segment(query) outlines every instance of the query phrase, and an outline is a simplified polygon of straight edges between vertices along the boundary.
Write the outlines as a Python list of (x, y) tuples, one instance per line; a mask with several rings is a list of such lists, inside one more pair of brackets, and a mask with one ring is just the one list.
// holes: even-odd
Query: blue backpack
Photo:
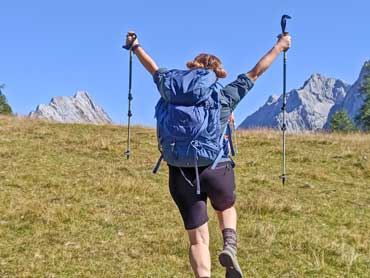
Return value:
[[(157, 120), (157, 133), (159, 148), (161, 155), (153, 171), (154, 174), (158, 171), (160, 164), (163, 158), (169, 165), (180, 167), (194, 167), (196, 172), (197, 194), (200, 194), (200, 187), (198, 167), (207, 166), (212, 164), (212, 170), (216, 167), (218, 163), (223, 156), (228, 154), (228, 143), (231, 142), (231, 130), (228, 123), (225, 130), (221, 131), (220, 114), (221, 107), (220, 100), (220, 92), (223, 86), (216, 82), (216, 75), (212, 70), (200, 69), (193, 70), (174, 70), (166, 71), (156, 82), (161, 97), (155, 108), (155, 116)], [(232, 144), (230, 144), (232, 153), (234, 154)]]

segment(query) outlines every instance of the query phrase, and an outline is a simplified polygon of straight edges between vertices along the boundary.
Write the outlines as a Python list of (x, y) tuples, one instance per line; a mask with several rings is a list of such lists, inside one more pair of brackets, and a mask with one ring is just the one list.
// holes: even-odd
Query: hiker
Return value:
[[(237, 215), (234, 205), (236, 197), (235, 192), (234, 164), (225, 150), (220, 160), (214, 163), (210, 162), (206, 165), (200, 165), (201, 160), (197, 161), (198, 146), (188, 146), (188, 148), (195, 147), (195, 164), (188, 167), (176, 167), (167, 160), (169, 171), (169, 187), (171, 195), (180, 212), (190, 241), (189, 256), (191, 266), (196, 277), (200, 278), (211, 277), (211, 266), (209, 248), (209, 240), (207, 206), (206, 202), (208, 197), (216, 212), (223, 237), (224, 244), (223, 249), (219, 256), (219, 261), (226, 269), (226, 278), (242, 277), (242, 273), (237, 260)], [(134, 52), (142, 64), (152, 76), (162, 97), (156, 108), (157, 121), (160, 116), (161, 105), (166, 105), (165, 96), (170, 93), (173, 98), (181, 99), (180, 103), (185, 110), (187, 104), (181, 103), (191, 101), (186, 99), (188, 92), (200, 93), (211, 91), (209, 99), (210, 103), (214, 100), (213, 106), (217, 107), (219, 101), (220, 113), (212, 112), (219, 116), (215, 125), (219, 124), (220, 128), (215, 129), (211, 126), (207, 126), (211, 131), (227, 130), (228, 118), (241, 100), (253, 86), (258, 77), (269, 67), (282, 51), (286, 51), (290, 48), (291, 38), (287, 33), (279, 37), (277, 42), (267, 54), (263, 56), (255, 66), (245, 74), (240, 74), (237, 79), (223, 88), (217, 81), (222, 78), (226, 78), (227, 72), (223, 69), (220, 59), (210, 54), (200, 54), (193, 60), (186, 64), (188, 70), (170, 70), (159, 68), (153, 59), (148, 55), (140, 44), (134, 32), (127, 32), (126, 46)], [(221, 139), (228, 137), (222, 132)], [(182, 121), (188, 119), (168, 119)], [(162, 149), (162, 154), (168, 150)], [(185, 128), (181, 125), (180, 130)]]

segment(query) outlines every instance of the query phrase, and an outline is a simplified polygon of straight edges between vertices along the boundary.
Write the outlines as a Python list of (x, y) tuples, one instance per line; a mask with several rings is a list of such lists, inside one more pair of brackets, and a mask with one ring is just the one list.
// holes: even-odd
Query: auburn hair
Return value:
[(200, 68), (209, 69), (213, 70), (218, 78), (224, 78), (227, 76), (227, 72), (223, 69), (222, 64), (220, 59), (213, 55), (209, 54), (202, 53), (195, 57), (193, 61), (191, 61), (187, 62), (186, 66), (190, 69), (196, 69)]

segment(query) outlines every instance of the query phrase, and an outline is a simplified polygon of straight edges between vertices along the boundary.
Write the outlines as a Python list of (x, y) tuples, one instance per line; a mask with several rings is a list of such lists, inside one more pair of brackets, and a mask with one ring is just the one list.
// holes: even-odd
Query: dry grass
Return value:
[[(0, 277), (192, 277), (187, 257), (188, 242), (178, 212), (168, 192), (166, 167), (162, 167), (158, 175), (152, 175), (151, 170), (158, 157), (154, 129), (133, 127), (133, 157), (127, 161), (123, 155), (125, 150), (126, 128), (117, 126), (62, 125), (9, 117), (0, 117)], [(280, 133), (266, 130), (239, 132), (238, 137), (239, 154), (236, 161), (239, 226), (239, 253), (241, 265), (247, 277), (370, 277), (370, 135), (356, 134), (345, 135), (319, 134), (288, 135), (288, 178), (286, 187), (282, 187), (280, 179), (281, 151)], [(224, 277), (223, 270), (217, 263), (217, 255), (222, 243), (215, 216), (210, 209), (211, 251), (213, 262), (213, 277)]]

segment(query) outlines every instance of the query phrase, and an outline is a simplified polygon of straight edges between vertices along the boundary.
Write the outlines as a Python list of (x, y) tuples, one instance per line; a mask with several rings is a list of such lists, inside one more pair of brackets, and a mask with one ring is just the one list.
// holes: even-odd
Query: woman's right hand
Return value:
[(129, 31), (128, 33), (127, 31), (126, 40), (126, 46), (131, 46), (131, 48), (136, 45), (140, 43), (139, 42), (136, 36), (135, 32), (131, 31)]

